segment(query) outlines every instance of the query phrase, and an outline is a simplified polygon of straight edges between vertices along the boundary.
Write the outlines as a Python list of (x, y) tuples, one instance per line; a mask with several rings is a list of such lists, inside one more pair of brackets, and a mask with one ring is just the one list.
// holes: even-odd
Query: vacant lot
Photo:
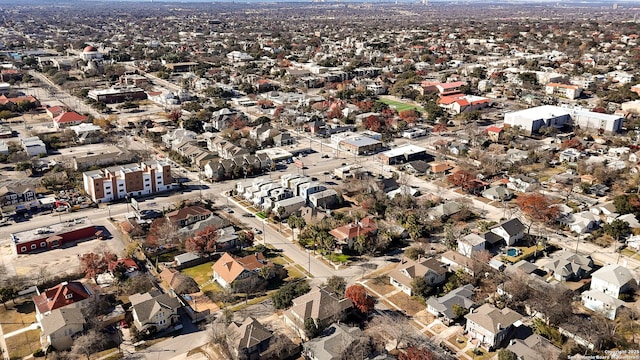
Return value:
[(30, 300), (19, 300), (14, 304), (10, 301), (6, 303), (6, 307), (0, 307), (0, 324), (2, 328), (2, 332), (6, 334), (28, 326), (36, 320), (34, 303)]

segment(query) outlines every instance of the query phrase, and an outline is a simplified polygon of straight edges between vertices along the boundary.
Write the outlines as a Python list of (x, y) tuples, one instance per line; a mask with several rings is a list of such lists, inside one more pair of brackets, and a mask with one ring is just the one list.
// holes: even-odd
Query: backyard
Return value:
[(204, 287), (200, 287), (202, 291), (223, 291), (218, 284), (212, 280), (213, 273), (212, 266), (215, 263), (214, 262), (208, 262), (192, 267), (181, 270), (182, 273), (194, 279), (199, 286), (206, 284)]

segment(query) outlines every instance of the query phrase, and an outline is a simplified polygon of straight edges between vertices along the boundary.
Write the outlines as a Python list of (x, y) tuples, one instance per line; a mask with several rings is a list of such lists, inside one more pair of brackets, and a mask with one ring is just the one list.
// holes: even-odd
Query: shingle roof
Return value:
[(339, 299), (324, 288), (317, 287), (313, 287), (310, 292), (295, 299), (293, 299), (293, 305), (290, 310), (291, 312), (296, 314), (301, 319), (311, 318), (320, 321), (330, 318), (352, 307), (352, 302), (348, 299)]
[(254, 271), (265, 266), (273, 266), (271, 262), (266, 261), (262, 253), (256, 253), (241, 258), (235, 257), (229, 253), (225, 252), (216, 263), (212, 266), (214, 272), (223, 279), (227, 284), (231, 284), (243, 271)]
[(80, 308), (71, 307), (67, 308), (55, 309), (41, 320), (41, 325), (44, 337), (54, 333), (65, 326), (73, 324), (82, 325), (86, 324), (85, 318)]
[[(132, 303), (132, 309), (137, 315), (139, 321), (144, 322), (150, 319), (162, 308), (174, 310), (179, 308), (180, 304), (177, 298), (172, 297), (168, 294), (161, 294), (154, 297), (150, 295), (146, 298), (143, 293), (139, 298), (130, 299)], [(134, 302), (137, 300), (143, 300), (140, 302)]]
[(503, 329), (513, 324), (522, 318), (520, 314), (508, 308), (505, 308), (501, 310), (489, 304), (484, 304), (471, 313), (467, 314), (465, 317), (469, 320), (474, 322), (485, 329), (490, 331), (495, 334), (496, 334), (500, 331), (499, 326)]
[(231, 339), (234, 348), (241, 350), (253, 347), (272, 337), (272, 333), (253, 317), (246, 318), (242, 324), (231, 323), (228, 327), (233, 336)]
[(606, 266), (605, 266), (600, 269), (592, 274), (592, 278), (597, 278), (605, 281), (610, 284), (621, 287), (630, 282), (635, 280), (634, 277), (629, 269), (623, 266), (615, 264), (611, 264)]

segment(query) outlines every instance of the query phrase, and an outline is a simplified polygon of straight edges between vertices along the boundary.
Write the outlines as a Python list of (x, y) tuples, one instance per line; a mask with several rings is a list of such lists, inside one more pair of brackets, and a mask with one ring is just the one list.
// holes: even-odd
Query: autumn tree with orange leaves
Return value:
[(519, 208), (531, 222), (528, 227), (528, 232), (529, 232), (534, 222), (551, 223), (557, 219), (559, 212), (559, 208), (546, 196), (539, 193), (530, 193), (526, 194), (522, 194), (518, 196), (516, 201)]
[(368, 294), (366, 290), (363, 286), (359, 284), (355, 284), (347, 288), (345, 292), (345, 297), (351, 300), (355, 307), (365, 314), (372, 310), (375, 305), (375, 300), (370, 296)]
[(219, 235), (217, 228), (213, 225), (205, 227), (203, 230), (195, 233), (193, 237), (188, 238), (185, 243), (185, 247), (187, 251), (195, 252), (199, 254), (209, 254), (217, 250), (217, 242)]

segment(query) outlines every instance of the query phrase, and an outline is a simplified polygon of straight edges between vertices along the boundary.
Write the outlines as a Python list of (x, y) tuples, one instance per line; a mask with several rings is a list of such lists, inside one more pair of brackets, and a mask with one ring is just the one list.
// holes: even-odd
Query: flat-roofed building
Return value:
[(87, 96), (90, 98), (107, 104), (125, 102), (125, 101), (142, 100), (147, 99), (147, 95), (144, 90), (135, 86), (114, 86), (107, 89), (89, 91)]
[(93, 201), (100, 203), (121, 199), (126, 197), (143, 196), (170, 190), (174, 187), (170, 166), (167, 162), (158, 161), (143, 162), (111, 167), (99, 170), (84, 172), (83, 175), (84, 189)]

